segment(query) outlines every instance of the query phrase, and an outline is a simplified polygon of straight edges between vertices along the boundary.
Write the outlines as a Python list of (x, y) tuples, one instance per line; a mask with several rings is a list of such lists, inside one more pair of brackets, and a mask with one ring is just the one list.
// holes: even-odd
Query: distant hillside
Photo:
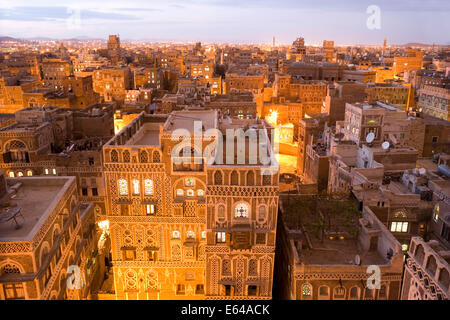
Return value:
[(0, 36), (0, 42), (15, 41), (20, 42), (18, 41), (22, 41), (20, 40), (12, 37), (6, 36)]

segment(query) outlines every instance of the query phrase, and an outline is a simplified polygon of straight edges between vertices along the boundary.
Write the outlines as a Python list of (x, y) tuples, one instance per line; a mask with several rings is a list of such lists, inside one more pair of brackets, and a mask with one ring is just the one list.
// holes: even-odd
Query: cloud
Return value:
[(330, 12), (338, 11), (343, 12), (359, 12), (364, 11), (369, 5), (376, 5), (388, 12), (396, 11), (405, 12), (417, 11), (426, 12), (435, 12), (450, 11), (450, 2), (447, 0), (429, 0), (425, 1), (421, 0), (336, 0), (280, 0), (276, 1), (270, 0), (183, 0), (183, 5), (188, 6), (189, 4), (194, 5), (207, 6), (234, 7), (237, 11), (240, 8), (276, 8), (314, 10), (324, 10)]
[[(0, 11), (0, 20), (30, 21), (56, 20), (67, 19), (77, 12), (78, 8), (66, 7), (12, 7)], [(111, 12), (105, 12), (94, 10), (80, 9), (80, 19), (91, 19), (114, 20), (134, 20), (138, 18), (136, 15)], [(117, 10), (132, 11), (133, 8), (129, 8), (125, 9), (119, 9)], [(148, 11), (152, 9), (141, 9), (138, 11)]]

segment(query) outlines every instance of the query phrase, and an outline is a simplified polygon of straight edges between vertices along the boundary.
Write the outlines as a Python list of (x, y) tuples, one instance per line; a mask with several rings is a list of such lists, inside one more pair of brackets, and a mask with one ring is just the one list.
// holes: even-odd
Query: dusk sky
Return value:
[[(68, 1), (32, 0), (0, 0), (0, 36), (10, 36), (22, 38), (41, 37), (64, 39), (81, 36), (106, 39), (109, 34), (120, 34), (121, 40), (186, 41), (251, 43), (271, 43), (274, 35), (278, 44), (289, 44), (299, 36), (303, 36), (307, 44), (321, 44), (324, 39), (335, 41), (336, 45), (355, 44), (381, 44), (386, 36), (389, 44), (401, 44), (412, 42), (450, 44), (450, 1), (446, 0), (298, 0), (173, 0), (162, 1), (114, 0), (103, 1), (85, 0)], [(366, 25), (369, 14), (365, 11), (369, 5), (378, 5), (381, 10), (381, 30), (369, 30)]]

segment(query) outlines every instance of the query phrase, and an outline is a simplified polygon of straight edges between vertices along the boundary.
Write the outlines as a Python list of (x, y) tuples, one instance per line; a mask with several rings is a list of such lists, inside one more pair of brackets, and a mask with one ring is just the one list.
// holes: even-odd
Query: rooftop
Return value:
[(13, 241), (31, 241), (54, 209), (66, 190), (75, 179), (74, 177), (27, 177), (25, 178), (7, 178), (6, 181), (9, 188), (15, 185), (18, 185), (17, 193), (8, 200), (8, 196), (2, 199), (2, 213), (0, 213), (0, 217), (6, 212), (5, 208), (9, 208), (20, 207), (20, 211), (23, 218), (17, 216), (17, 222), (22, 226), (16, 230), (13, 220), (0, 223), (0, 241), (4, 242)]
[(281, 202), (283, 219), (290, 232), (301, 233), (302, 247), (297, 245), (296, 249), (302, 263), (313, 265), (355, 265), (355, 256), (359, 255), (361, 259), (361, 264), (367, 265), (376, 264), (383, 264), (389, 261), (380, 254), (378, 250), (363, 250), (358, 240), (361, 229), (360, 220), (361, 214), (357, 207), (356, 201), (336, 195), (332, 197), (326, 196), (284, 196), (280, 197)]

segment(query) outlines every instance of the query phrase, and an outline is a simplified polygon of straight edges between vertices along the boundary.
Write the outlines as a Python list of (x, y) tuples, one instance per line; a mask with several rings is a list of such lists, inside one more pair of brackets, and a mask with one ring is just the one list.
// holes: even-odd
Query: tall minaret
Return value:
[(385, 37), (384, 42), (382, 55), (385, 56), (386, 52), (387, 39)]
[(273, 48), (275, 48), (275, 36), (273, 36)]

